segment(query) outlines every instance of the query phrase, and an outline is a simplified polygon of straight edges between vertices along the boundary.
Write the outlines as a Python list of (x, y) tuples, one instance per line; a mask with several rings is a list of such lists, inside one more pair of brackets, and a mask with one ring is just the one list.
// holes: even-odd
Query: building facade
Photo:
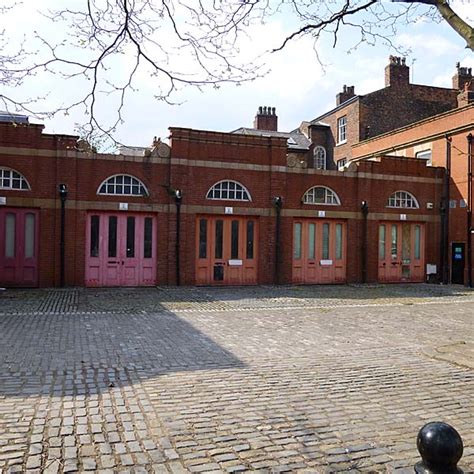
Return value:
[(142, 156), (104, 155), (77, 149), (76, 137), (44, 135), (39, 125), (1, 123), (0, 168), (2, 175), (0, 218), (0, 285), (5, 286), (56, 286), (61, 284), (87, 286), (196, 285), (232, 285), (280, 283), (337, 283), (367, 281), (425, 281), (427, 264), (437, 265), (439, 257), (439, 208), (443, 182), (444, 168), (426, 167), (423, 162), (396, 157), (364, 162), (345, 172), (288, 166), (287, 138), (257, 136), (171, 128), (170, 146), (158, 141)]
[[(260, 107), (253, 128), (241, 128), (229, 133), (172, 127), (168, 144), (155, 139), (149, 148), (123, 148), (120, 154), (98, 154), (74, 136), (44, 134), (42, 125), (30, 124), (26, 117), (5, 115), (0, 119), (0, 287), (88, 286), (92, 287), (174, 285), (324, 284), (360, 282), (399, 282), (448, 281), (463, 283), (469, 282), (470, 225), (465, 214), (472, 209), (472, 148), (467, 139), (473, 128), (472, 83), (466, 79), (452, 101), (454, 88), (441, 91), (433, 101), (417, 108), (422, 117), (412, 114), (404, 122), (395, 117), (388, 129), (363, 139), (361, 135), (368, 118), (359, 121), (352, 139), (352, 121), (346, 121), (346, 144), (350, 159), (343, 167), (326, 166), (336, 155), (330, 137), (339, 131), (338, 113), (356, 105), (360, 118), (367, 96), (354, 98), (340, 97), (342, 107), (321, 118), (288, 133), (278, 131), (276, 111), (271, 107)], [(407, 83), (406, 66), (402, 60), (390, 59), (389, 84), (383, 94), (424, 95)], [(468, 78), (472, 72), (459, 67), (456, 78)]]

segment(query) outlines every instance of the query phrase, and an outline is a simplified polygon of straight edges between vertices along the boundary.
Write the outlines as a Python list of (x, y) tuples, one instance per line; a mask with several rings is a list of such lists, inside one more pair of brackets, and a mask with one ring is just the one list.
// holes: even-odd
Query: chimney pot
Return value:
[(278, 118), (276, 114), (276, 108), (269, 106), (259, 106), (257, 115), (255, 116), (254, 123), (254, 128), (258, 130), (274, 131), (278, 131)]
[(406, 64), (406, 58), (391, 56), (389, 58), (389, 64), (385, 68), (385, 87), (392, 86), (401, 86), (409, 84), (409, 68)]

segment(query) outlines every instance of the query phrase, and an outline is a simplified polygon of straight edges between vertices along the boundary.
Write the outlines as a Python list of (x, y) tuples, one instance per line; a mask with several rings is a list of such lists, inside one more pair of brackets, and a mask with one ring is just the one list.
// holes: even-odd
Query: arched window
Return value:
[(212, 186), (209, 190), (206, 196), (207, 199), (222, 200), (251, 201), (250, 194), (246, 188), (238, 182), (229, 180), (225, 180), (217, 183)]
[(4, 167), (0, 167), (0, 189), (28, 190), (31, 189), (25, 177), (19, 173), (12, 169)]
[(308, 204), (338, 205), (340, 205), (340, 200), (336, 193), (332, 190), (324, 186), (318, 186), (311, 188), (304, 194), (303, 199), (303, 203)]
[(404, 191), (396, 191), (390, 196), (388, 200), (387, 207), (397, 208), (418, 209), (419, 207), (418, 201), (416, 199), (411, 193)]
[(320, 146), (316, 146), (314, 149), (313, 153), (314, 161), (314, 168), (317, 169), (326, 169), (326, 151), (324, 147)]
[(108, 178), (100, 185), (97, 193), (101, 195), (112, 195), (135, 196), (148, 196), (148, 191), (145, 185), (141, 181), (134, 177), (129, 175), (115, 175)]

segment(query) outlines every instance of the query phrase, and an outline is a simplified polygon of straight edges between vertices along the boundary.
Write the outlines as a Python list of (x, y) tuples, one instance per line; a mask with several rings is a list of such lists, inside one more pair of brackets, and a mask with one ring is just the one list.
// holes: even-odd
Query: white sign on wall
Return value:
[(128, 210), (128, 203), (119, 203), (119, 210), (124, 210), (124, 211)]
[(325, 215), (326, 215), (324, 210), (320, 210), (319, 212), (318, 210), (318, 217), (325, 217)]
[(225, 207), (225, 214), (233, 214), (233, 207)]
[(426, 274), (428, 275), (432, 274), (436, 274), (437, 272), (437, 268), (436, 264), (426, 264)]
[(407, 220), (407, 215), (405, 214), (400, 214), (400, 220), (404, 220), (403, 221)]
[(6, 197), (0, 197), (0, 205), (6, 205)]

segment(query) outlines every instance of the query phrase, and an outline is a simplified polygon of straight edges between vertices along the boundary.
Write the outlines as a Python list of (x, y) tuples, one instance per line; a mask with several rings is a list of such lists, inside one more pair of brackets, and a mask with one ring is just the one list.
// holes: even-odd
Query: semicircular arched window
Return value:
[(314, 168), (317, 169), (326, 169), (326, 151), (324, 147), (320, 146), (316, 146), (314, 149), (313, 153), (314, 161)]
[(249, 191), (241, 184), (235, 181), (229, 180), (224, 180), (214, 184), (209, 190), (206, 195), (206, 199), (217, 200), (224, 200), (247, 201), (251, 201), (251, 197)]
[(0, 167), (0, 189), (25, 190), (29, 190), (31, 189), (25, 177), (16, 171), (12, 169), (4, 167)]
[(113, 175), (105, 180), (99, 187), (97, 194), (104, 195), (112, 195), (135, 196), (148, 196), (148, 191), (145, 185), (138, 179), (130, 175)]
[(397, 208), (414, 209), (418, 209), (419, 205), (417, 199), (410, 193), (406, 191), (396, 191), (390, 196), (388, 200), (387, 207)]
[(322, 186), (316, 186), (311, 188), (304, 194), (303, 199), (303, 203), (308, 204), (338, 205), (340, 205), (340, 200), (336, 193), (328, 187)]

